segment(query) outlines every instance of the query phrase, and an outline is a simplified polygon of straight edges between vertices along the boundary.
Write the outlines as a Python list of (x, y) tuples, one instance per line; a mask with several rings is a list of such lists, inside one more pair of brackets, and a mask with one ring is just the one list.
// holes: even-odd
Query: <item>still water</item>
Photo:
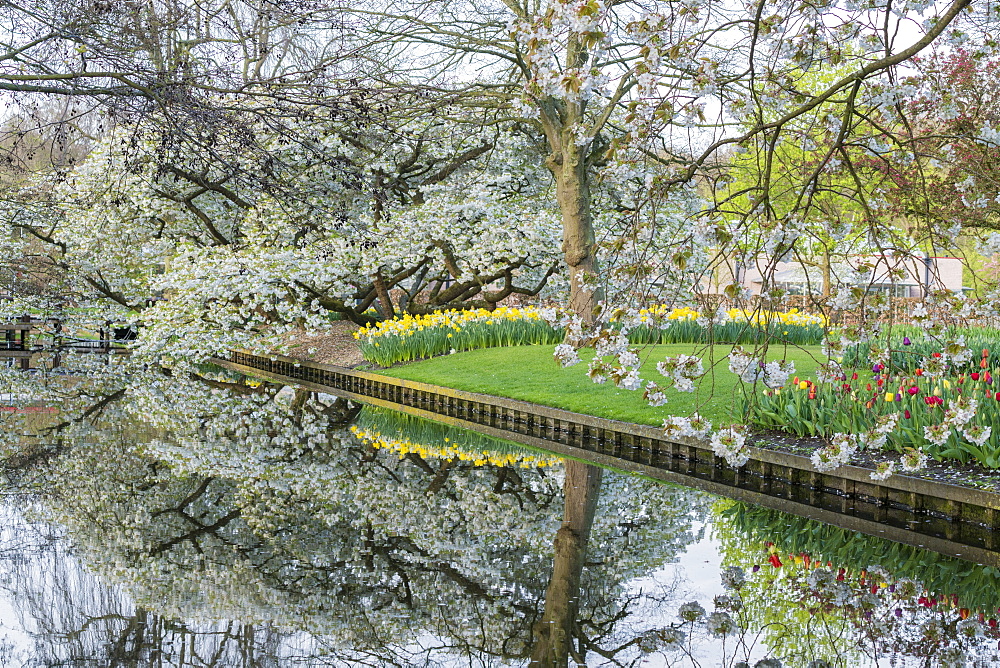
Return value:
[(381, 409), (356, 410), (330, 397), (266, 385), (250, 387), (228, 381), (96, 369), (79, 376), (8, 375), (3, 420), (5, 473), (0, 535), (0, 665), (13, 667), (86, 666), (645, 666), (998, 666), (1000, 573), (995, 569), (686, 488), (635, 477)]

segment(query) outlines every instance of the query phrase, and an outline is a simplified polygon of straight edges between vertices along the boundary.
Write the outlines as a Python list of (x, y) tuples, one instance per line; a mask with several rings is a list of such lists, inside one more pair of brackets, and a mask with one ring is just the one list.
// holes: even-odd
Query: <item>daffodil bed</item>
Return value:
[[(643, 362), (639, 372), (643, 378), (657, 378), (656, 363), (669, 356), (697, 354), (703, 358), (707, 373), (695, 382), (695, 393), (668, 392), (666, 406), (652, 407), (642, 400), (641, 394), (616, 387), (612, 383), (594, 384), (582, 366), (563, 368), (554, 360), (552, 345), (543, 345), (485, 349), (438, 357), (380, 371), (384, 375), (434, 384), (464, 390), (530, 401), (544, 405), (607, 418), (659, 426), (671, 415), (690, 415), (695, 412), (717, 424), (733, 420), (730, 411), (747, 388), (727, 367), (731, 345), (699, 346), (690, 343), (639, 347), (639, 355)], [(820, 355), (819, 345), (800, 348), (772, 348), (767, 359), (792, 361), (803, 376), (813, 373), (818, 368)], [(592, 358), (594, 350), (580, 350), (584, 363)]]
[[(442, 311), (420, 316), (406, 315), (360, 329), (354, 335), (366, 360), (380, 366), (427, 358), (442, 354), (494, 347), (560, 343), (564, 337), (564, 329), (558, 322), (562, 315), (555, 309), (540, 309), (535, 307), (513, 308), (502, 307), (495, 310)], [(686, 307), (653, 306), (636, 312), (636, 326), (629, 330), (629, 341), (636, 345), (684, 343), (723, 343), (756, 344), (768, 341), (773, 345), (816, 345), (820, 343), (827, 322), (823, 316), (810, 314), (793, 309), (785, 312), (730, 310), (707, 315)]]
[(563, 339), (563, 331), (552, 326), (541, 317), (538, 308), (512, 308), (502, 307), (491, 311), (485, 309), (441, 311), (421, 316), (406, 315), (359, 329), (354, 335), (366, 360), (381, 366), (389, 366), (396, 363), (426, 358), (450, 352), (530, 344), (557, 344)]

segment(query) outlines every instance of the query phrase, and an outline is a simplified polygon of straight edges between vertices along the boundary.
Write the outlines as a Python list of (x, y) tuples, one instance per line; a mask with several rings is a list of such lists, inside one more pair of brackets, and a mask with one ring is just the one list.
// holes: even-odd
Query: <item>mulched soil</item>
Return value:
[[(1000, 493), (1000, 471), (990, 471), (979, 466), (952, 461), (946, 463), (929, 460), (925, 469), (917, 473), (904, 473), (909, 477), (920, 478), (936, 482)], [(825, 443), (819, 438), (806, 438), (775, 431), (769, 431), (756, 434), (751, 441), (755, 447), (810, 457), (813, 452)], [(889, 451), (878, 453), (859, 450), (852, 458), (851, 465), (874, 470), (876, 463), (890, 459), (898, 461), (900, 454)]]
[(309, 361), (333, 364), (349, 368), (355, 368), (365, 363), (356, 339), (352, 335), (359, 327), (354, 323), (347, 321), (338, 321), (333, 323), (329, 332), (320, 335), (308, 336), (304, 334), (293, 335), (290, 340), (289, 356)]

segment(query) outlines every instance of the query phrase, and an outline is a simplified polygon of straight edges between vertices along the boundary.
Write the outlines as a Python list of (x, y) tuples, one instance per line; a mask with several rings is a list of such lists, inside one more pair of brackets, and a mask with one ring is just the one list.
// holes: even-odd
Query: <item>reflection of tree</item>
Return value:
[(601, 486), (602, 468), (569, 459), (565, 464), (563, 521), (555, 536), (552, 575), (546, 592), (543, 616), (536, 625), (534, 646), (531, 655), (531, 665), (548, 667), (565, 666), (571, 656), (578, 664), (584, 664), (583, 638), (576, 648), (573, 641), (581, 635), (578, 625), (581, 577)]
[(27, 668), (57, 666), (184, 666), (270, 668), (277, 667), (278, 648), (283, 647), (286, 656), (302, 655), (303, 651), (292, 642), (293, 637), (269, 627), (227, 622), (191, 626), (170, 620), (135, 606), (122, 589), (105, 585), (82, 569), (57, 538), (42, 525), (28, 525), (9, 507), (3, 517), (6, 528), (3, 538), (4, 550), (0, 557), (0, 573), (4, 588), (10, 592), (23, 629), (34, 642), (29, 646), (13, 641), (2, 665)]
[[(342, 427), (331, 426), (329, 402), (268, 387), (228, 392), (223, 384), (137, 373), (121, 385), (121, 398), (86, 419), (73, 422), (86, 409), (81, 405), (63, 416), (72, 426), (61, 429), (59, 454), (34, 467), (33, 483), (48, 490), (35, 511), (65, 527), (86, 564), (124, 587), (149, 614), (204, 624), (225, 618), (313, 634), (334, 660), (400, 666), (460, 653), (484, 663), (522, 661), (530, 657), (533, 625), (542, 618), (543, 602), (565, 600), (560, 624), (578, 638), (574, 652), (606, 651), (605, 639), (639, 636), (646, 622), (629, 616), (637, 601), (626, 596), (625, 583), (672, 560), (690, 538), (690, 528), (704, 502), (698, 493), (616, 476), (606, 479), (597, 502), (599, 474), (588, 473), (592, 492), (575, 493), (574, 463), (567, 470), (473, 465), (469, 462), (403, 457), (365, 446)], [(563, 515), (575, 533), (564, 552), (557, 537), (555, 551), (569, 558), (563, 565), (584, 584), (576, 597), (574, 584), (545, 599), (554, 542)], [(583, 561), (587, 527), (592, 524), (587, 561)]]

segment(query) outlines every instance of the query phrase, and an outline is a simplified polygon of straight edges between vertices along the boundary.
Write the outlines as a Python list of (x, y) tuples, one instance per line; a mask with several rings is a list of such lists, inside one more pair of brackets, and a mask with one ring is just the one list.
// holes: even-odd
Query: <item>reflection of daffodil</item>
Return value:
[(374, 448), (391, 450), (397, 453), (401, 459), (412, 452), (423, 458), (432, 458), (465, 461), (477, 466), (493, 465), (501, 467), (508, 466), (518, 466), (522, 468), (530, 468), (551, 466), (559, 462), (559, 458), (545, 458), (526, 453), (481, 452), (464, 448), (444, 437), (445, 446), (433, 446), (414, 443), (407, 439), (385, 437), (378, 431), (365, 429), (352, 425), (351, 432)]

